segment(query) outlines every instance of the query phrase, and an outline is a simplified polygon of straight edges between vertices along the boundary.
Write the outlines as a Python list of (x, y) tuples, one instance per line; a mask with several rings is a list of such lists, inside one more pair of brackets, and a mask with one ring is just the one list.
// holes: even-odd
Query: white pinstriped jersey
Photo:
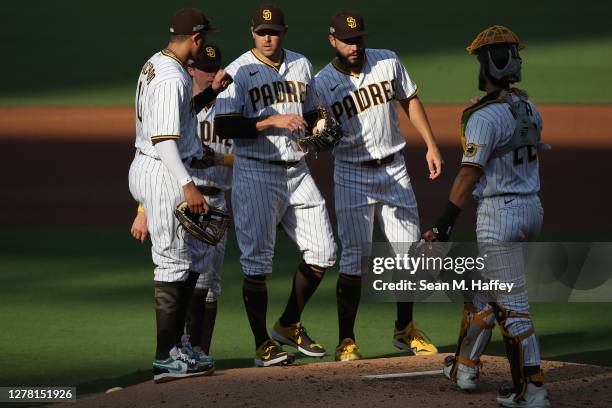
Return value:
[(186, 158), (194, 156), (201, 157), (202, 151), (201, 144), (196, 135), (197, 120), (192, 105), (192, 80), (183, 66), (172, 54), (164, 51), (155, 54), (146, 62), (141, 71), (138, 81), (135, 104), (136, 116), (136, 138), (135, 147), (149, 157), (160, 158), (152, 142), (171, 139), (176, 141), (181, 158)]
[(400, 130), (397, 114), (397, 101), (412, 97), (416, 92), (416, 85), (395, 53), (385, 49), (365, 49), (365, 61), (360, 76), (354, 76), (342, 71), (332, 63), (325, 66), (315, 77), (316, 90), (321, 101), (336, 120), (342, 124), (343, 129), (350, 138), (343, 138), (333, 152), (335, 157), (344, 161), (359, 162), (383, 158), (399, 151), (406, 145)]
[[(233, 153), (233, 141), (229, 139), (222, 140), (214, 131), (215, 104), (211, 106), (203, 109), (197, 114), (198, 124), (198, 134), (204, 144), (208, 146), (218, 153), (229, 154)], [(225, 191), (231, 189), (232, 175), (232, 168), (225, 166), (214, 166), (207, 169), (202, 169), (197, 171), (197, 176), (203, 178), (203, 185), (217, 187)]]
[[(225, 70), (233, 77), (234, 81), (226, 90), (217, 97), (216, 106), (216, 114), (220, 116), (238, 114), (248, 118), (256, 118), (279, 114), (296, 114), (301, 116), (318, 108), (318, 99), (312, 87), (313, 78), (311, 65), (307, 58), (300, 54), (285, 49), (283, 60), (278, 69), (259, 60), (252, 51), (246, 52), (230, 64)], [(270, 160), (298, 161), (304, 156), (296, 141), (298, 137), (303, 136), (303, 132), (291, 132), (286, 129), (270, 128), (263, 132), (255, 139), (234, 139), (235, 153), (240, 156)]]
[[(467, 123), (465, 131), (465, 145), (462, 163), (482, 167), (484, 172), (473, 193), (476, 198), (490, 197), (505, 194), (531, 194), (538, 193), (540, 188), (539, 169), (537, 154), (537, 148), (533, 146), (524, 146), (500, 156), (494, 156), (496, 147), (502, 146), (510, 140), (516, 127), (516, 121), (511, 112), (509, 105), (505, 103), (495, 103), (487, 105), (473, 113)], [(532, 103), (528, 102), (531, 108), (530, 120), (535, 124), (541, 133), (543, 126), (541, 115)], [(514, 101), (518, 100), (518, 96), (512, 95)]]

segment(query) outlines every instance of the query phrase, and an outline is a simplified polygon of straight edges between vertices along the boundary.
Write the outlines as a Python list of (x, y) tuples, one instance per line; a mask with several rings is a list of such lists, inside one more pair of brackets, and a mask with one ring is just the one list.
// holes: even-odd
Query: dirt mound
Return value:
[[(408, 406), (431, 407), (445, 406), (462, 407), (496, 407), (495, 398), (497, 387), (509, 378), (508, 364), (505, 359), (498, 357), (484, 357), (480, 391), (467, 394), (458, 390), (440, 374), (387, 379), (364, 379), (366, 375), (416, 372), (440, 370), (445, 354), (431, 356), (382, 358), (349, 363), (320, 363), (282, 367), (230, 369), (217, 372), (213, 376), (187, 379), (156, 385), (151, 381), (126, 388), (120, 391), (80, 399), (75, 403), (65, 404), (66, 407), (134, 407), (171, 406), (198, 407), (203, 406), (236, 407), (269, 407), (288, 406), (311, 407), (404, 407)], [(548, 361), (543, 363), (552, 405), (556, 407), (612, 407), (612, 368)]]

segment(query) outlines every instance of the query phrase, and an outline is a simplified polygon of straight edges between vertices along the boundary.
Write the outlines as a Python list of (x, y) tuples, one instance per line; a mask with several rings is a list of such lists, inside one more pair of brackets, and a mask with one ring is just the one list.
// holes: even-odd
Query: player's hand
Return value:
[(144, 212), (138, 212), (133, 222), (131, 229), (131, 233), (134, 238), (143, 244), (148, 235), (148, 231), (147, 220), (146, 216)]
[(213, 91), (218, 94), (226, 89), (233, 82), (233, 78), (222, 69), (220, 69), (215, 75), (211, 84)]
[(436, 179), (441, 173), (444, 162), (439, 150), (436, 146), (428, 148), (426, 155), (426, 160), (428, 165), (429, 171), (429, 179), (432, 180)]
[(308, 127), (307, 123), (302, 116), (295, 114), (280, 114), (276, 115), (269, 116), (265, 121), (269, 127), (282, 128), (290, 130), (292, 132), (298, 132), (306, 130)]
[(200, 214), (209, 212), (209, 207), (206, 201), (200, 192), (192, 181), (184, 186), (183, 185), (183, 189), (186, 201), (191, 212), (195, 214)]
[(206, 169), (211, 167), (217, 165), (217, 153), (211, 148), (207, 145), (203, 143), (202, 145), (203, 149), (203, 154), (201, 158), (196, 159), (196, 158), (192, 159), (191, 164), (190, 162), (190, 167), (198, 169)]
[(449, 240), (452, 227), (449, 227), (445, 230), (435, 225), (434, 227), (427, 231), (422, 234), (421, 240), (427, 242), (446, 242)]

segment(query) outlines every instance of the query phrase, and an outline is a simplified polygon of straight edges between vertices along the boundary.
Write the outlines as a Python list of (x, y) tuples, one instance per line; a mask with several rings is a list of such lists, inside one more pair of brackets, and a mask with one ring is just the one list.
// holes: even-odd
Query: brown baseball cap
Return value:
[(251, 25), (254, 31), (266, 29), (278, 31), (284, 31), (287, 27), (283, 12), (276, 4), (264, 4), (257, 7), (252, 18)]
[(218, 46), (210, 44), (206, 44), (202, 52), (199, 56), (197, 60), (189, 60), (188, 63), (189, 66), (206, 72), (216, 72), (221, 66), (221, 52)]
[(341, 40), (346, 39), (364, 36), (367, 34), (363, 17), (359, 13), (348, 11), (337, 13), (332, 19), (329, 31), (331, 35)]
[(192, 35), (198, 33), (218, 32), (218, 30), (211, 26), (210, 22), (201, 10), (189, 7), (187, 7), (177, 11), (170, 21), (170, 33), (176, 35)]

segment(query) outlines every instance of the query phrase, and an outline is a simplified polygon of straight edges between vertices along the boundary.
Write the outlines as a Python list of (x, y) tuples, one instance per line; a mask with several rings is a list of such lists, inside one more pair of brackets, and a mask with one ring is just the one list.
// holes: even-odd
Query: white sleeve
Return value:
[(177, 145), (174, 140), (164, 140), (157, 143), (154, 146), (160, 157), (162, 162), (179, 183), (181, 187), (192, 181), (192, 179), (188, 173), (180, 157)]
[(404, 66), (397, 56), (398, 55), (394, 54), (395, 58), (395, 95), (397, 100), (404, 100), (410, 98), (416, 94), (417, 90), (417, 85), (413, 82)]

